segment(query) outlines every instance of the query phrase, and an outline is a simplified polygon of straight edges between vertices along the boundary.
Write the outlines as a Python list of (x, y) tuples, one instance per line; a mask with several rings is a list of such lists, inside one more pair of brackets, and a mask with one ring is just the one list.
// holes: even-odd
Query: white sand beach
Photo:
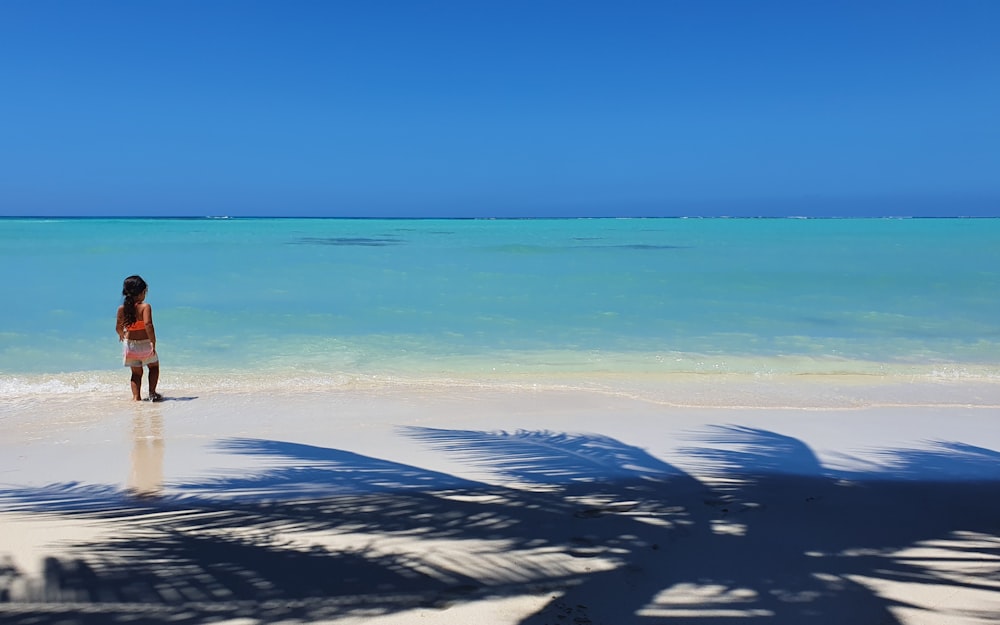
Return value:
[(349, 388), (249, 393), (164, 384), (165, 403), (130, 403), (123, 393), (19, 398), (0, 409), (0, 594), (0, 618), (6, 623), (178, 622), (489, 623), (900, 623), (908, 625), (984, 625), (1000, 618), (1000, 384), (956, 380), (889, 385), (876, 380), (730, 380), (718, 376), (678, 380), (549, 380), (535, 385), (453, 380), (448, 385), (385, 381)]

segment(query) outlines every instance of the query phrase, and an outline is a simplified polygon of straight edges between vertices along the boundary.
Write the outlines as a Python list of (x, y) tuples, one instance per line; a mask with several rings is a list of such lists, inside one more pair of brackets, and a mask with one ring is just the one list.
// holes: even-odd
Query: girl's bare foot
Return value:
[(154, 402), (158, 402), (163, 400), (163, 396), (160, 394), (154, 391), (155, 392), (151, 392), (149, 397), (149, 401)]

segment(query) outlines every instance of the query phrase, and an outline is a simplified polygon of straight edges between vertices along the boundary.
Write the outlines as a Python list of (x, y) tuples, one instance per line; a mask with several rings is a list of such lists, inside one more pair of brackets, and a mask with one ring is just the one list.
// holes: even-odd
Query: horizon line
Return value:
[(81, 220), (100, 219), (139, 220), (147, 219), (160, 220), (215, 220), (219, 221), (234, 220), (298, 219), (337, 220), (443, 220), (466, 221), (540, 220), (592, 220), (667, 219), (732, 219), (736, 220), (755, 219), (832, 220), (861, 219), (998, 219), (1000, 215), (851, 215), (607, 215), (585, 216), (372, 216), (276, 215), (148, 215), (144, 216), (128, 215), (0, 215), (0, 220), (24, 219), (68, 219)]

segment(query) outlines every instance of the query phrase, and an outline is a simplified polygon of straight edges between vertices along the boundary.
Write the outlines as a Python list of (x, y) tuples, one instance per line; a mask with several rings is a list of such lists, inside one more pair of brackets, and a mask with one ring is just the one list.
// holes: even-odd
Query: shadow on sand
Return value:
[[(901, 610), (923, 610), (880, 588), (894, 582), (1000, 595), (1000, 453), (960, 443), (933, 443), (921, 449), (885, 450), (878, 464), (851, 471), (828, 469), (802, 441), (772, 432), (740, 427), (714, 427), (702, 433), (685, 453), (699, 477), (609, 437), (548, 432), (493, 432), (406, 428), (400, 432), (496, 476), (489, 484), (342, 450), (272, 440), (232, 439), (219, 444), (225, 452), (256, 456), (268, 466), (255, 473), (176, 486), (170, 496), (136, 498), (115, 488), (74, 484), (2, 491), (0, 500), (5, 510), (112, 523), (113, 537), (69, 546), (61, 557), (46, 560), (42, 577), (28, 577), (10, 560), (0, 566), (0, 619), (11, 624), (155, 622), (181, 624), (246, 617), (265, 623), (395, 613), (417, 607), (441, 609), (482, 599), (534, 595), (543, 607), (522, 620), (523, 624), (623, 625), (633, 623), (896, 624)], [(997, 615), (954, 607), (954, 615), (988, 622)]]

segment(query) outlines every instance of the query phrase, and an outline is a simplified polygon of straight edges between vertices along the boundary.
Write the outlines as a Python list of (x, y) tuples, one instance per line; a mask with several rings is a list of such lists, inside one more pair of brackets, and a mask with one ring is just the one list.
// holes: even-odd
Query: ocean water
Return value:
[(0, 396), (121, 386), (126, 377), (113, 324), (123, 278), (137, 272), (149, 282), (165, 386), (179, 377), (196, 384), (243, 382), (260, 387), (320, 383), (342, 385), (373, 378), (420, 379), (699, 374), (916, 376), (1000, 380), (1000, 219), (591, 219), (535, 220), (171, 219), (0, 219), (3, 303), (0, 307)]

